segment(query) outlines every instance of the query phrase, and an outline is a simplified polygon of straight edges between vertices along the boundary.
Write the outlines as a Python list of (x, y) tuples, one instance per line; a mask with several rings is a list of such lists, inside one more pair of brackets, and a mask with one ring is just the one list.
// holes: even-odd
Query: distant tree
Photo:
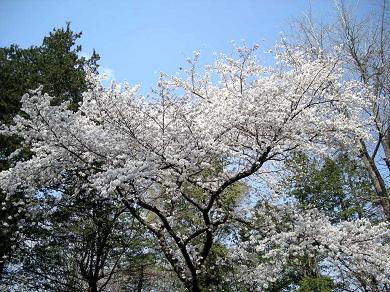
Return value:
[(23, 49), (14, 44), (9, 47), (0, 48), (0, 120), (3, 122), (11, 122), (13, 117), (19, 112), (21, 97), (30, 90), (43, 86), (42, 91), (57, 98), (52, 102), (57, 104), (66, 100), (71, 102), (72, 109), (77, 108), (77, 103), (82, 100), (82, 93), (88, 88), (85, 79), (86, 70), (97, 72), (98, 66), (97, 62), (100, 58), (98, 54), (94, 51), (89, 59), (80, 56), (83, 47), (75, 42), (81, 37), (81, 33), (76, 33), (70, 29), (70, 23), (67, 23), (66, 28), (55, 29), (47, 36), (43, 40), (41, 45)]
[(380, 211), (377, 210), (379, 202), (375, 202), (375, 191), (364, 166), (357, 161), (352, 159), (347, 154), (339, 154), (334, 157), (327, 157), (323, 159), (316, 159), (302, 153), (298, 153), (287, 162), (287, 170), (290, 174), (284, 182), (285, 190), (289, 196), (296, 198), (302, 208), (310, 208), (315, 207), (325, 213), (334, 223), (346, 220), (353, 220), (367, 218), (381, 220)]

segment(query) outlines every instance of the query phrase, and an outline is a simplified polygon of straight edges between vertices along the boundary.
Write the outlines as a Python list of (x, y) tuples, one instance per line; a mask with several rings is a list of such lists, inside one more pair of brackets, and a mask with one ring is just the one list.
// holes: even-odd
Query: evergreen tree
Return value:
[(290, 196), (294, 197), (303, 208), (315, 207), (325, 213), (334, 223), (346, 220), (351, 220), (365, 218), (376, 219), (380, 219), (380, 211), (377, 204), (372, 203), (375, 193), (369, 177), (363, 165), (346, 154), (338, 154), (334, 158), (328, 157), (323, 160), (312, 158), (303, 153), (298, 153), (290, 159), (287, 165), (290, 175), (284, 182), (286, 191)]

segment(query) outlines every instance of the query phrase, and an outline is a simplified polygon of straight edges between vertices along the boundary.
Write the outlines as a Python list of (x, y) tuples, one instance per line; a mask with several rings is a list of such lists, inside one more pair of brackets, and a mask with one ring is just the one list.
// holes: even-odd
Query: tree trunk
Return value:
[(5, 264), (5, 258), (4, 260), (3, 255), (0, 255), (2, 259), (0, 263), (0, 281), (2, 278), (2, 276)]
[(192, 287), (192, 292), (201, 292), (201, 289), (197, 284)]
[(137, 292), (142, 292), (144, 277), (144, 266), (141, 266), (140, 274), (137, 286)]
[(383, 209), (386, 218), (390, 223), (390, 201), (388, 193), (386, 187), (385, 183), (375, 163), (368, 153), (365, 143), (362, 141), (360, 141), (361, 151), (361, 156), (363, 160), (365, 166), (373, 183), (376, 193), (380, 199), (380, 203)]
[(89, 282), (89, 292), (98, 292), (97, 283), (97, 281), (91, 280), (93, 281)]

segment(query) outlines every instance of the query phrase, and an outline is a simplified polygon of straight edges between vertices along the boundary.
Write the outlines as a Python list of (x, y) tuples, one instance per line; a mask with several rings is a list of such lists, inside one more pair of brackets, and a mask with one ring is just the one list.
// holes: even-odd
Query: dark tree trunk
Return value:
[(143, 285), (144, 279), (144, 266), (141, 266), (140, 274), (137, 286), (137, 292), (142, 292)]
[(5, 260), (3, 259), (3, 255), (0, 255), (3, 260), (0, 262), (0, 280), (1, 280), (5, 264)]
[(98, 292), (97, 283), (97, 281), (93, 280), (90, 282), (89, 283), (89, 292)]

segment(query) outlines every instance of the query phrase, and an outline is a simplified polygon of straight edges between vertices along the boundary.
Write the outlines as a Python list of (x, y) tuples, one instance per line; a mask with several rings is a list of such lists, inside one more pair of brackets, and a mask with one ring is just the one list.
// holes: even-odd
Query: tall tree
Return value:
[(390, 220), (390, 194), (388, 190), (388, 177), (390, 173), (390, 86), (390, 29), (388, 1), (384, 0), (373, 3), (374, 10), (366, 12), (364, 16), (359, 16), (355, 9), (359, 1), (339, 1), (335, 2), (335, 23), (324, 23), (316, 20), (309, 11), (306, 17), (295, 22), (293, 40), (305, 49), (308, 54), (320, 55), (327, 54), (332, 51), (334, 47), (338, 47), (339, 53), (339, 58), (344, 64), (346, 78), (363, 82), (371, 91), (367, 94), (366, 117), (370, 122), (368, 126), (373, 136), (374, 142), (363, 138), (357, 142), (359, 149), (359, 157), (366, 167), (387, 220)]

